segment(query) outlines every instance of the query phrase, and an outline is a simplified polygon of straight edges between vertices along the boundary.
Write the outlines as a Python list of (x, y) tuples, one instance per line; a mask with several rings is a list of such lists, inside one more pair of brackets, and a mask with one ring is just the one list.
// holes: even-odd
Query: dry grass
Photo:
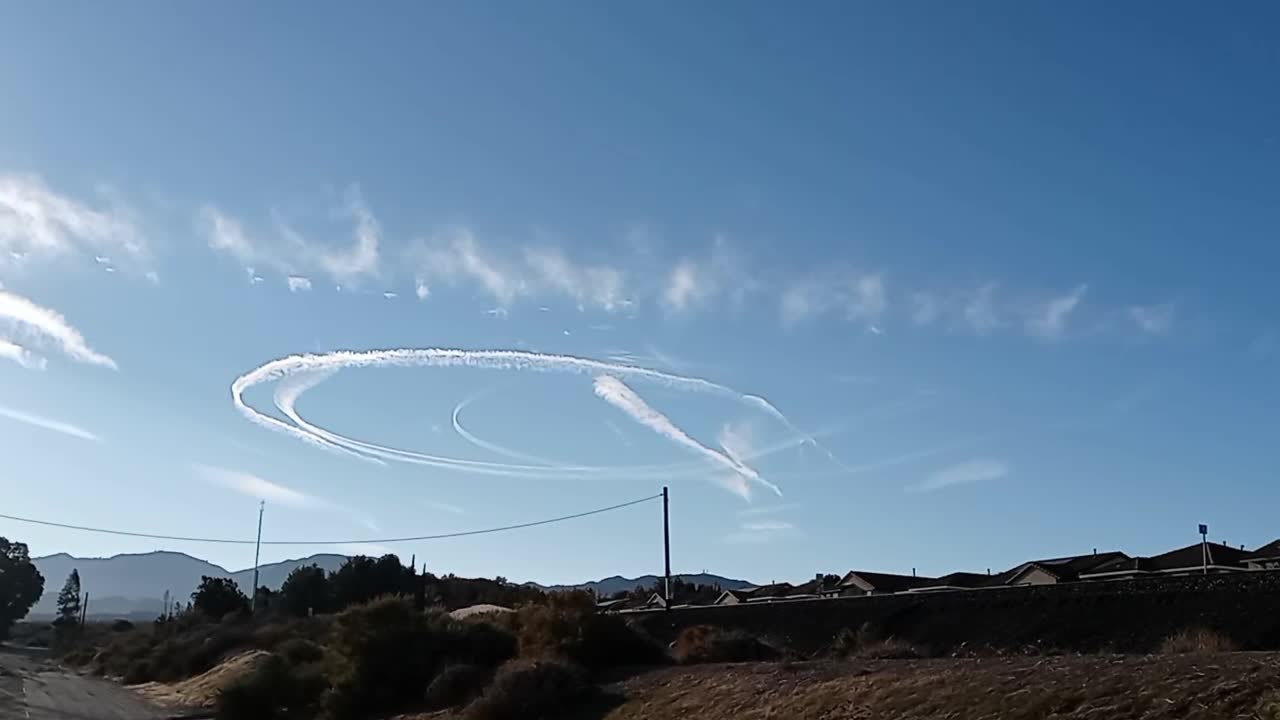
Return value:
[(270, 654), (262, 651), (252, 650), (231, 658), (200, 675), (189, 679), (173, 683), (152, 682), (134, 686), (135, 690), (151, 701), (161, 706), (212, 708), (220, 691), (249, 674)]
[(1202, 628), (1185, 629), (1168, 638), (1162, 643), (1161, 652), (1167, 654), (1208, 653), (1232, 652), (1238, 649), (1235, 643), (1228, 637), (1214, 631)]
[(1238, 653), (1212, 656), (1196, 655), (1055, 657), (873, 661), (863, 660), (778, 664), (710, 665), (664, 669), (628, 680), (620, 687), (628, 700), (602, 717), (608, 720), (641, 720), (660, 717), (687, 717), (702, 720), (808, 719), (985, 720), (1148, 720), (1245, 718), (1280, 719), (1280, 653)]

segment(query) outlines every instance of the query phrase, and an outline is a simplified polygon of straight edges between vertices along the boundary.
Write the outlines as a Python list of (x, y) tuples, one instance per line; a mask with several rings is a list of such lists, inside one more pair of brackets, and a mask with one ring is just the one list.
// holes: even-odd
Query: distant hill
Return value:
[[(620, 576), (614, 576), (595, 581), (587, 582), (575, 585), (556, 585), (546, 586), (535, 583), (527, 583), (547, 591), (590, 590), (603, 597), (622, 591), (627, 591), (639, 586), (649, 588), (662, 578), (654, 575), (645, 575), (635, 578), (627, 578)], [(695, 584), (719, 586), (723, 590), (734, 590), (757, 586), (747, 581), (727, 578), (711, 574), (699, 573), (701, 574), (685, 574), (673, 575), (672, 578)]]
[[(83, 589), (90, 593), (89, 615), (93, 616), (138, 617), (159, 615), (165, 592), (185, 602), (198, 585), (202, 576), (232, 578), (247, 595), (252, 584), (253, 568), (233, 572), (214, 564), (182, 553), (161, 551), (141, 554), (118, 555), (106, 558), (76, 558), (64, 553), (32, 559), (45, 579), (44, 593), (29, 615), (35, 618), (52, 616), (56, 610), (56, 596), (72, 569), (79, 570)], [(259, 585), (277, 590), (294, 567), (316, 564), (327, 571), (336, 570), (347, 558), (341, 555), (323, 554), (300, 559), (262, 565), (259, 569)]]

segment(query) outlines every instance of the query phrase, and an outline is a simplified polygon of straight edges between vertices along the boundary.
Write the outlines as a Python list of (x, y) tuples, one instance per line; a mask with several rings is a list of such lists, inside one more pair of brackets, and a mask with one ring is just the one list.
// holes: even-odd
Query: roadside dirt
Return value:
[(637, 676), (612, 688), (624, 695), (625, 701), (600, 717), (610, 720), (639, 720), (653, 718), (698, 718), (702, 720), (794, 719), (803, 720), (869, 719), (1040, 720), (1047, 718), (1082, 720), (1249, 719), (1280, 720), (1280, 653), (1226, 653), (1213, 655), (1069, 657), (774, 663), (669, 668)]
[(269, 653), (253, 650), (232, 657), (204, 673), (189, 679), (173, 683), (152, 682), (129, 687), (154, 704), (174, 709), (212, 708), (220, 691), (229, 684), (253, 671)]

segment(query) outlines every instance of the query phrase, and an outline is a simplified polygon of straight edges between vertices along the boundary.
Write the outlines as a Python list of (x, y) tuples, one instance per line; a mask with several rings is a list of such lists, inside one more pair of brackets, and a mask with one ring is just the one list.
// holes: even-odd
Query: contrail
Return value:
[[(490, 462), (432, 455), (373, 443), (342, 435), (308, 422), (297, 411), (296, 402), (304, 392), (340, 369), (375, 367), (465, 367), (513, 371), (561, 372), (594, 376), (599, 375), (649, 382), (675, 389), (727, 397), (748, 406), (761, 409), (790, 428), (795, 428), (775, 407), (759, 396), (746, 395), (714, 381), (635, 366), (574, 356), (548, 354), (516, 350), (471, 350), (440, 348), (410, 348), (293, 355), (273, 360), (236, 378), (230, 387), (234, 407), (250, 421), (266, 428), (281, 432), (313, 445), (378, 462), (392, 460), (497, 475), (552, 478), (572, 476), (646, 472), (671, 472), (672, 466), (617, 468), (586, 466), (555, 466)], [(293, 379), (277, 388), (274, 401), (288, 422), (260, 411), (245, 402), (244, 394), (256, 385)], [(756, 472), (711, 449), (722, 465), (726, 459), (735, 472)], [(801, 442), (815, 443), (811, 436), (803, 436)], [(777, 488), (760, 479), (777, 493)], [(790, 440), (779, 449), (792, 445)]]
[(44, 370), (46, 366), (46, 359), (31, 352), (22, 346), (0, 337), (0, 359), (8, 359), (27, 369)]
[(662, 435), (732, 470), (737, 473), (763, 485), (781, 495), (779, 488), (761, 477), (757, 471), (698, 441), (677, 426), (667, 417), (650, 406), (628, 386), (616, 377), (601, 374), (594, 379), (595, 395), (621, 410), (635, 420)]
[(50, 309), (42, 307), (21, 296), (0, 289), (0, 323), (7, 323), (16, 327), (17, 332), (31, 335), (53, 342), (67, 355), (76, 361), (118, 369), (114, 360), (91, 349), (80, 332), (70, 325), (62, 315)]

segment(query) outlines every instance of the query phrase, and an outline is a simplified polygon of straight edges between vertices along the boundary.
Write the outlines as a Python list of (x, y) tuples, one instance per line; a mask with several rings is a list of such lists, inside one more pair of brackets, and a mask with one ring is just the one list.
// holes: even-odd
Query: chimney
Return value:
[(987, 575), (989, 576), (991, 575), (991, 571), (990, 568), (987, 568)]
[(1097, 555), (1097, 547), (1093, 548), (1093, 555)]
[(912, 577), (916, 577), (916, 569), (914, 566), (912, 569)]

